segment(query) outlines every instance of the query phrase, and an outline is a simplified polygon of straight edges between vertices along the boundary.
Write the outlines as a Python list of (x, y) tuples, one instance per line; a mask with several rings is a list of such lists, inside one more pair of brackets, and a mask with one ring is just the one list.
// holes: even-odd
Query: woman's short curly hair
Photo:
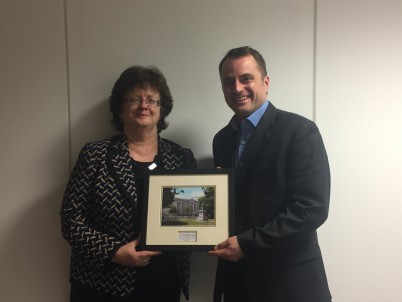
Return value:
[(152, 66), (147, 67), (136, 65), (130, 67), (123, 71), (123, 72), (115, 83), (109, 99), (109, 109), (112, 114), (112, 124), (118, 131), (123, 132), (123, 123), (121, 122), (120, 115), (125, 98), (125, 94), (137, 86), (146, 88), (145, 87), (149, 86), (157, 90), (160, 94), (160, 118), (157, 125), (158, 133), (167, 128), (168, 124), (165, 119), (170, 113), (173, 107), (173, 99), (165, 77), (161, 71), (157, 68)]

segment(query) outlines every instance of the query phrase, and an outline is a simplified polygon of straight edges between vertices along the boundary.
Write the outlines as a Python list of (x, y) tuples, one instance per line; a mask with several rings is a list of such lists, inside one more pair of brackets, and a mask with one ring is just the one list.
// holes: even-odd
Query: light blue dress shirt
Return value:
[(269, 101), (267, 100), (254, 112), (244, 120), (241, 122), (240, 127), (240, 140), (238, 148), (238, 154), (237, 161), (238, 163), (240, 159), (246, 146), (249, 139), (252, 135), (254, 131), (255, 128), (259, 122), (268, 107), (269, 103)]

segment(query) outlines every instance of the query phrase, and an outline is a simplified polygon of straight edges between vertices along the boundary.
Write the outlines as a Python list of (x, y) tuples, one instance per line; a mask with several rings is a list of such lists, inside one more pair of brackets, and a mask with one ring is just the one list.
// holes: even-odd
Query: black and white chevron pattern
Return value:
[[(111, 259), (116, 250), (122, 245), (134, 239), (138, 234), (138, 210), (136, 186), (134, 178), (132, 163), (129, 156), (128, 145), (125, 137), (121, 135), (104, 140), (87, 144), (82, 148), (67, 185), (64, 196), (61, 211), (62, 231), (64, 238), (68, 241), (72, 248), (70, 279), (104, 292), (117, 296), (122, 296), (132, 293), (135, 287), (136, 269), (112, 264)], [(163, 169), (190, 168), (196, 168), (196, 162), (191, 150), (185, 149), (170, 141), (159, 138), (159, 150), (158, 157)], [(188, 299), (188, 295), (190, 268), (190, 259), (188, 253), (178, 253), (178, 262), (180, 270), (183, 292)]]

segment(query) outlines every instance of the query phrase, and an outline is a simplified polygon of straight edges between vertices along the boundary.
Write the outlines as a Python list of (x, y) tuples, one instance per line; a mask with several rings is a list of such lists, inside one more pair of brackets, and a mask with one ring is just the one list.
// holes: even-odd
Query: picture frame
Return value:
[(215, 245), (227, 239), (234, 233), (234, 169), (220, 169), (183, 169), (156, 171), (152, 171), (145, 182), (144, 195), (142, 206), (141, 239), (141, 250), (160, 251), (203, 251), (212, 250)]

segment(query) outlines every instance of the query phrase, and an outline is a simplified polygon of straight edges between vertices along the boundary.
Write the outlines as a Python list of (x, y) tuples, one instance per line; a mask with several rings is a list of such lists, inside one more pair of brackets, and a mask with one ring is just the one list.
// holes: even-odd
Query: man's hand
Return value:
[(237, 236), (234, 236), (229, 238), (223, 242), (216, 245), (214, 251), (209, 251), (208, 254), (220, 257), (224, 259), (236, 262), (243, 258), (245, 256), (239, 245), (237, 240)]
[(151, 257), (162, 254), (158, 251), (137, 251), (135, 246), (138, 246), (140, 242), (140, 236), (133, 241), (126, 244), (120, 247), (114, 255), (112, 259), (112, 262), (125, 266), (138, 267), (144, 266), (148, 265)]

